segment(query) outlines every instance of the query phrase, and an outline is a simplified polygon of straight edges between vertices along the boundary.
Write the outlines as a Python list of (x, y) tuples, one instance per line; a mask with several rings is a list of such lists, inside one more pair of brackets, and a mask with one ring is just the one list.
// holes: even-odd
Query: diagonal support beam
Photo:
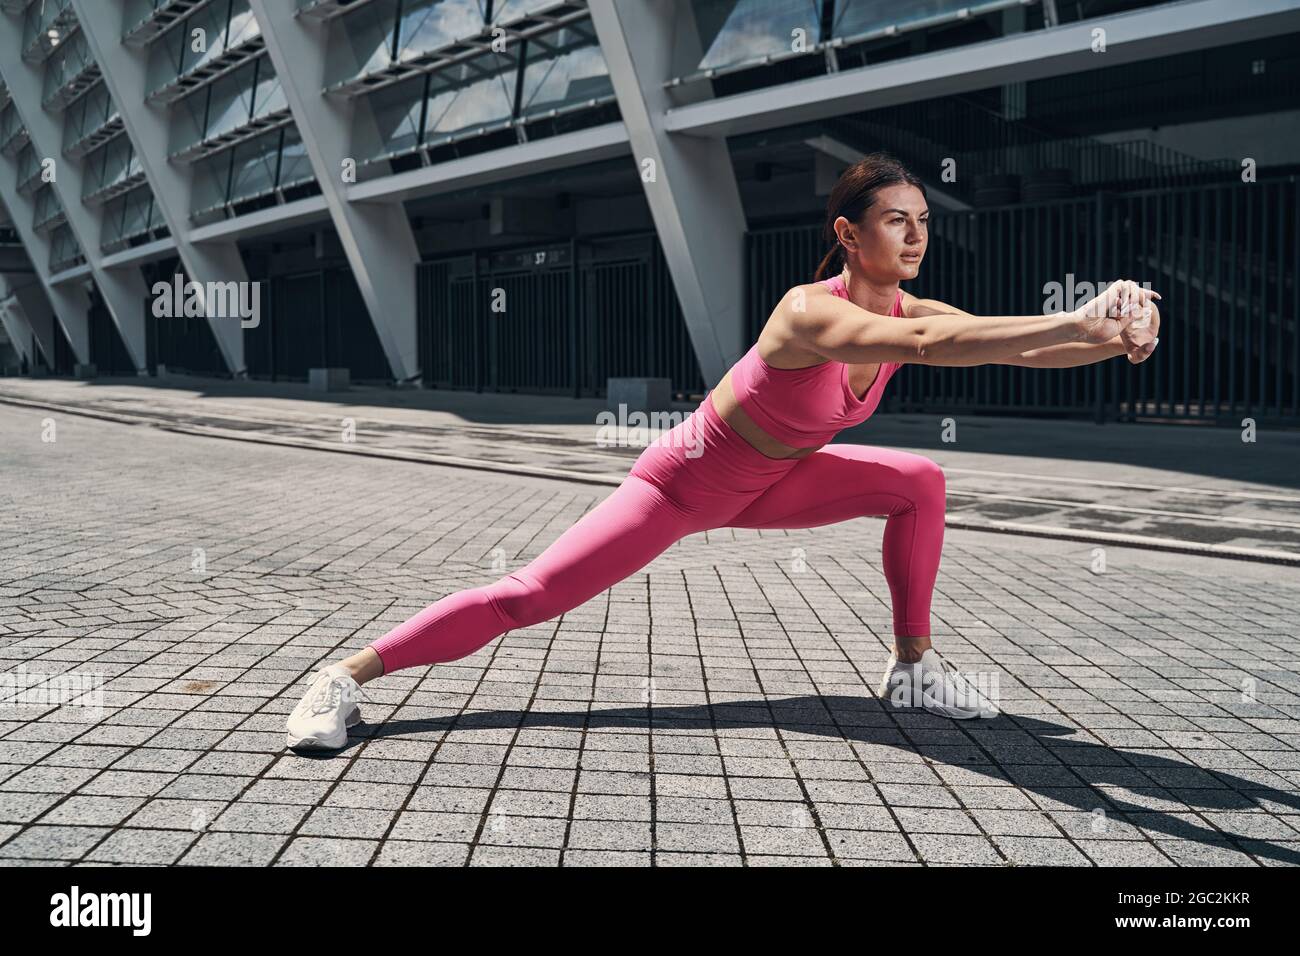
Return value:
[[(235, 241), (196, 244), (190, 239), (191, 227), (188, 218), (191, 188), (188, 170), (168, 162), (169, 120), (165, 106), (156, 110), (147, 104), (147, 51), (129, 48), (120, 41), (125, 26), (122, 6), (97, 0), (72, 0), (72, 5), (110, 93), (174, 241), (177, 252), (188, 278), (206, 289), (208, 283), (249, 282), (247, 272)], [(246, 376), (243, 331), (238, 317), (208, 316), (208, 321), (228, 370), (236, 378)]]
[[(45, 290), (40, 282), (10, 283), (12, 294), (10, 305), (32, 332), (51, 369), (54, 365), (56, 324), (58, 320)], [(72, 286), (67, 290), (73, 294), (72, 303), (76, 301), (75, 296), (79, 293), (86, 298), (87, 310), (89, 306), (89, 298), (82, 287)], [(35, 363), (35, 356), (30, 356), (28, 364)]]
[[(43, 290), (39, 280), (34, 281), (26, 276), (16, 278), (0, 274), (0, 322), (21, 359), (25, 359), (30, 369), (35, 363), (31, 338), (36, 335), (36, 330), (21, 302), (33, 292), (39, 297)], [(49, 325), (45, 335), (50, 341), (48, 348), (43, 340), (39, 343), (41, 350), (51, 355), (53, 328), (53, 315), (45, 299), (45, 317)]]
[(415, 274), (420, 254), (404, 208), (401, 204), (353, 204), (348, 200), (342, 175), (342, 162), (351, 157), (351, 108), (368, 109), (364, 101), (348, 106), (323, 95), (327, 24), (311, 23), (295, 16), (295, 0), (249, 0), (329, 211), (337, 234), (362, 295), (395, 378), (399, 381), (412, 379), (420, 373), (417, 350)]
[[(22, 58), (22, 26), (20, 18), (7, 13), (0, 17), (0, 72), (39, 157), (55, 159), (55, 180), (51, 184), (64, 209), (68, 224), (81, 247), (95, 281), (138, 375), (147, 375), (145, 303), (148, 290), (138, 268), (105, 269), (100, 244), (102, 221), (99, 210), (88, 208), (81, 201), (83, 176), (79, 163), (63, 158), (59, 149), (63, 132), (59, 118), (42, 107), (44, 63), (32, 64)], [(83, 311), (77, 339), (68, 336), (79, 361), (89, 361), (89, 337)], [(67, 305), (51, 287), (51, 299), (61, 320), (68, 324)], [(15, 218), (31, 219), (22, 204), (11, 204), (5, 200)], [(28, 245), (36, 260), (39, 245)]]
[(38, 233), (32, 228), (35, 202), (32, 198), (18, 192), (15, 186), (18, 176), (16, 159), (0, 154), (0, 199), (28, 254), (28, 258), (47, 295), (43, 298), (21, 301), (28, 321), (45, 355), (53, 362), (54, 350), (54, 320), (61, 325), (78, 364), (90, 363), (89, 336), (89, 296), (80, 283), (72, 282), (55, 284), (51, 282), (50, 261), (51, 242), (49, 236)]
[(663, 84), (672, 76), (677, 42), (694, 43), (690, 54), (699, 62), (698, 39), (689, 0), (668, 0), (656, 4), (605, 0), (590, 0), (589, 6), (651, 212), (705, 382), (712, 388), (745, 351), (744, 238), (746, 222), (727, 141), (674, 135), (664, 129), (663, 118), (671, 103)]

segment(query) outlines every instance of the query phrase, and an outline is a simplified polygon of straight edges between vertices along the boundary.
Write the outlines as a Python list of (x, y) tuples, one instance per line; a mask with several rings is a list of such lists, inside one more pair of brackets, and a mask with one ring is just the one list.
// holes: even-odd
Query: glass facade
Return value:
[(194, 225), (234, 216), (257, 206), (285, 201), (317, 190), (281, 84), (261, 37), (261, 28), (246, 0), (215, 0), (161, 23), (173, 10), (165, 3), (141, 0), (134, 11), (142, 17), (127, 29), (146, 45), (146, 85), (155, 107), (168, 109), (168, 160), (188, 168), (191, 185), (189, 218)]
[(185, 94), (190, 88), (215, 74), (259, 53), (263, 47), (259, 26), (246, 0), (213, 0), (181, 19), (149, 44), (148, 85), (152, 96), (164, 99)]
[[(1037, 5), (1037, 0), (990, 0), (977, 6), (966, 0), (910, 0), (901, 4), (895, 0), (691, 0), (704, 54), (693, 72), (679, 79), (688, 80), (766, 66), (820, 51), (830, 45), (837, 50), (869, 40), (887, 38), (920, 26), (950, 23), (969, 18), (974, 8), (981, 16), (996, 13), (1001, 9)], [(794, 77), (780, 74), (772, 79), (776, 83)], [(827, 72), (825, 67), (813, 72)]]
[(269, 57), (261, 56), (212, 81), (177, 103), (173, 111), (174, 122), (171, 127), (171, 154), (173, 158), (192, 159), (218, 151), (271, 126), (291, 122), (288, 104)]
[[(355, 153), (365, 163), (394, 159), (514, 129), (517, 142), (529, 137), (521, 130), (533, 121), (568, 113), (576, 115), (576, 125), (609, 121), (606, 110), (615, 100), (604, 57), (585, 9), (580, 4), (533, 0), (486, 5), (472, 0), (377, 0), (339, 18), (325, 65), (328, 92), (363, 99), (368, 108), (356, 111), (353, 136)], [(429, 161), (436, 161), (438, 154), (428, 153)]]
[[(59, 147), (63, 157), (80, 164), (81, 182), (80, 202), (100, 229), (101, 249), (108, 251), (157, 237), (161, 223), (153, 212), (154, 198), (125, 127), (69, 0), (35, 0), (22, 11), (24, 59), (41, 69), (41, 104), (26, 107), (44, 109), (58, 118), (62, 140), (49, 146)], [(43, 180), (41, 158), (21, 122), (13, 103), (0, 110), (0, 150), (14, 152), (20, 187), (33, 197), (33, 228), (50, 236), (49, 268), (58, 272), (85, 260), (55, 186)]]

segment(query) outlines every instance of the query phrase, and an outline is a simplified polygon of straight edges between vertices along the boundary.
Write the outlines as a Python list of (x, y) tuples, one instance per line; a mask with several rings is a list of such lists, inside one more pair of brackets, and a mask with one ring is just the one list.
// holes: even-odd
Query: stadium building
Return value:
[[(1088, 416), (1100, 420), (1297, 421), (1299, 417), (1300, 2), (1258, 0), (350, 0), (0, 0), (0, 372), (91, 377), (177, 375), (306, 382), (314, 369), (344, 369), (352, 383), (601, 398), (612, 377), (665, 379), (677, 399), (699, 398), (745, 352), (783, 291), (810, 279), (823, 254), (822, 223), (829, 189), (845, 166), (872, 150), (889, 150), (925, 180), (932, 210), (930, 249), (910, 292), (981, 314), (1039, 314), (1052, 285), (1068, 290), (1125, 277), (1148, 283), (1163, 295), (1162, 351), (1136, 368), (1121, 360), (1069, 369), (907, 367), (897, 378), (881, 409)], [(204, 307), (176, 309), (176, 291), (192, 288)]]

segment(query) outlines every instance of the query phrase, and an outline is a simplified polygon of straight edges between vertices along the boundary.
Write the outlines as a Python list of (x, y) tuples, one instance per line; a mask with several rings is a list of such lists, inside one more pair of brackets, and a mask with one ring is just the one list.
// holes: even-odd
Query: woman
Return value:
[(1136, 364), (1153, 351), (1159, 317), (1134, 325), (1135, 314), (1157, 296), (1124, 279), (1076, 311), (1026, 316), (972, 316), (942, 302), (918, 299), (899, 289), (898, 282), (916, 277), (927, 246), (928, 211), (923, 183), (887, 154), (872, 154), (845, 171), (829, 197), (825, 234), (831, 248), (817, 270), (815, 282), (790, 289), (768, 319), (756, 343), (683, 422), (646, 447), (622, 484), (531, 562), (489, 585), (461, 590), (434, 603), (360, 652), (320, 671), (287, 722), (289, 747), (334, 749), (345, 745), (347, 727), (359, 722), (359, 685), (394, 670), (454, 660), (472, 653), (504, 632), (555, 618), (631, 575), (685, 535), (714, 528), (811, 528), (868, 515), (888, 515), (883, 535), (883, 569), (892, 598), (894, 644), (878, 692), (893, 705), (917, 705), (956, 718), (997, 715), (998, 709), (944, 664), (931, 646), (930, 603), (940, 559), (944, 527), (945, 479), (939, 465), (924, 456), (876, 446), (828, 443), (838, 430), (862, 422), (874, 411), (889, 380), (904, 363), (967, 367), (991, 362), (1062, 368), (1125, 354)]

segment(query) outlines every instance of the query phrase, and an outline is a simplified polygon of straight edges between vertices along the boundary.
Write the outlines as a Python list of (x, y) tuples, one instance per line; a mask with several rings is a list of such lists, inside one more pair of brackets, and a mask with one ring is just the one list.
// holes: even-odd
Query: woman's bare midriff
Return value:
[[(731, 374), (729, 369), (717, 386), (709, 392), (708, 397), (718, 415), (756, 450), (765, 456), (773, 459), (802, 458), (820, 449), (825, 444), (806, 448), (796, 448), (777, 441), (760, 428), (744, 410), (735, 397), (731, 382)], [(863, 395), (871, 388), (869, 384), (861, 388), (853, 387), (855, 395)], [(852, 388), (852, 375), (849, 382)], [(880, 369), (877, 364), (877, 376)]]

